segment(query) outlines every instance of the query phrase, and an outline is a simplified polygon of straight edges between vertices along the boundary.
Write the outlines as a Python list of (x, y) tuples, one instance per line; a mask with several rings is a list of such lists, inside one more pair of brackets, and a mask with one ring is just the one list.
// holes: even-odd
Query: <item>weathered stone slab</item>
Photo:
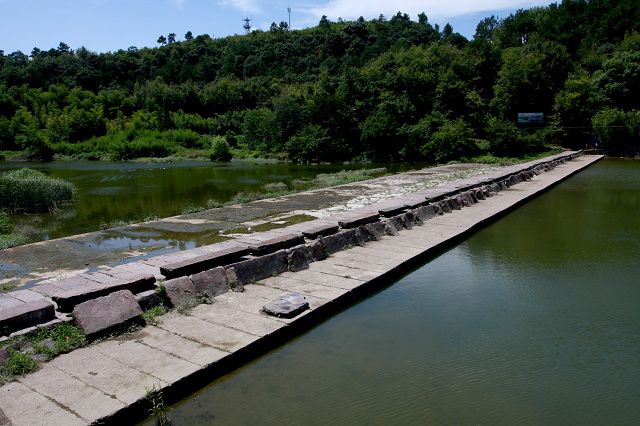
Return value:
[(388, 207), (381, 208), (378, 210), (380, 214), (384, 217), (389, 217), (394, 216), (406, 210), (407, 208), (406, 204), (404, 203), (397, 203), (399, 204), (392, 205), (386, 206)]
[(172, 306), (178, 306), (196, 297), (198, 293), (195, 285), (191, 279), (187, 277), (180, 277), (164, 282), (163, 285), (168, 299)]
[(315, 240), (320, 236), (326, 236), (331, 235), (337, 233), (339, 229), (339, 225), (324, 225), (308, 230), (302, 232), (303, 236), (309, 239)]
[(44, 323), (55, 319), (55, 309), (53, 305), (45, 299), (29, 302), (21, 302), (18, 305), (0, 310), (0, 333), (4, 335), (29, 327)]
[(282, 273), (288, 271), (288, 256), (285, 250), (280, 251), (264, 256), (232, 264), (227, 267), (227, 270), (233, 269), (236, 282), (230, 282), (232, 287), (236, 284), (242, 285), (254, 282), (264, 278)]
[(404, 216), (405, 215), (398, 215), (392, 217), (388, 219), (387, 224), (395, 228), (396, 232), (407, 228), (405, 223)]
[(354, 230), (354, 235), (355, 241), (357, 245), (362, 246), (372, 239), (368, 231), (366, 230), (365, 226), (361, 226), (355, 229)]
[(313, 260), (311, 250), (308, 246), (303, 245), (294, 248), (287, 251), (288, 257), (289, 270), (292, 272), (297, 272), (308, 268), (311, 261)]
[(355, 233), (353, 230), (349, 230), (325, 237), (323, 237), (323, 241), (325, 248), (327, 254), (330, 255), (339, 251), (352, 247), (356, 244), (354, 239), (355, 237)]
[(0, 388), (0, 404), (6, 418), (11, 422), (7, 425), (16, 426), (55, 425), (76, 426), (87, 425), (86, 421), (80, 418), (44, 396), (32, 390), (23, 384), (18, 382), (13, 382), (5, 385)]
[(77, 305), (88, 300), (94, 299), (121, 290), (128, 290), (134, 293), (138, 293), (155, 288), (155, 284), (156, 278), (152, 275), (144, 275), (128, 280), (117, 279), (110, 283), (106, 284), (101, 284), (97, 283), (68, 290), (52, 296), (53, 301), (58, 305), (58, 310), (62, 312), (70, 312)]
[[(225, 352), (180, 336), (167, 331), (155, 326), (148, 326), (130, 336), (131, 339), (180, 358), (188, 360), (201, 366), (205, 366), (214, 363), (227, 355)], [(193, 310), (194, 313), (199, 307), (211, 307), (216, 305), (200, 305)]]
[(366, 230), (369, 235), (369, 240), (376, 241), (383, 237), (385, 234), (385, 228), (386, 224), (383, 222), (376, 222), (364, 225), (364, 229)]
[(267, 314), (281, 318), (291, 318), (295, 317), (309, 308), (309, 304), (303, 296), (297, 293), (289, 293), (268, 304), (263, 307), (263, 311)]
[(439, 215), (439, 210), (436, 206), (432, 205), (425, 205), (427, 206), (422, 206), (414, 210), (414, 214), (423, 222)]
[(304, 244), (304, 237), (301, 235), (289, 234), (262, 241), (259, 243), (250, 246), (250, 253), (256, 256), (261, 256), (272, 253), (279, 250), (285, 249), (299, 245)]
[(89, 421), (94, 421), (112, 414), (125, 407), (123, 403), (100, 391), (83, 383), (79, 380), (63, 371), (45, 364), (41, 369), (20, 379), (22, 383), (63, 406), (68, 408)]
[(72, 316), (78, 325), (86, 335), (90, 337), (106, 332), (112, 328), (140, 318), (142, 311), (132, 292), (128, 290), (121, 290), (102, 297), (84, 302), (76, 306), (72, 312)]
[(324, 237), (320, 236), (311, 244), (310, 248), (312, 257), (314, 261), (319, 261), (323, 260), (327, 258), (327, 254), (326, 249), (324, 243)]
[(134, 295), (137, 301), (141, 308), (141, 309), (146, 310), (154, 307), (164, 303), (164, 298), (155, 290), (148, 290)]
[(347, 229), (355, 228), (356, 227), (377, 221), (379, 218), (379, 214), (376, 212), (366, 212), (362, 213), (356, 214), (348, 217), (341, 218), (338, 223), (340, 227)]
[(273, 333), (283, 327), (283, 323), (273, 318), (268, 317), (257, 312), (251, 314), (231, 308), (224, 303), (216, 303), (212, 305), (200, 305), (192, 310), (191, 315), (192, 316), (211, 323), (231, 327), (246, 333), (258, 336), (265, 336)]
[(240, 246), (226, 248), (190, 259), (180, 261), (159, 266), (161, 273), (168, 279), (176, 278), (182, 276), (187, 276), (220, 266), (224, 266), (230, 263), (238, 261), (241, 257), (249, 254), (249, 247), (245, 245), (238, 245)]
[(29, 290), (18, 290), (16, 291), (11, 291), (8, 295), (13, 298), (25, 303), (38, 301), (46, 299), (42, 294)]
[(195, 286), (196, 292), (209, 298), (212, 298), (220, 294), (226, 293), (231, 290), (225, 270), (223, 267), (218, 267), (197, 274), (191, 275), (190, 278)]

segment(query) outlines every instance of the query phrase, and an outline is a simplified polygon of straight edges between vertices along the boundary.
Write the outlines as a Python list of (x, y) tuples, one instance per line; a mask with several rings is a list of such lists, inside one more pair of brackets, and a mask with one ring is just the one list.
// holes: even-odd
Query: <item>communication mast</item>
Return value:
[(242, 21), (244, 22), (243, 26), (246, 35), (250, 34), (251, 30), (251, 23), (250, 25), (251, 20), (247, 17)]
[(291, 30), (291, 7), (289, 7), (287, 8), (288, 16), (288, 29)]

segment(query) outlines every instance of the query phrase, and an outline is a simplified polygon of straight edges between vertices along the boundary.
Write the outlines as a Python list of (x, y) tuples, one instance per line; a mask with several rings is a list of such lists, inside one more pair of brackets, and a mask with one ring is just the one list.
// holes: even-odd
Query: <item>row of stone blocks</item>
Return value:
[[(168, 280), (163, 284), (168, 302), (176, 306), (193, 297), (209, 299), (228, 291), (242, 291), (242, 285), (288, 271), (297, 271), (307, 268), (310, 262), (321, 260), (336, 252), (380, 238), (383, 234), (396, 235), (399, 230), (421, 224), (429, 218), (471, 205), (509, 187), (551, 169), (581, 153), (555, 156), (552, 160), (531, 162), (527, 167), (516, 166), (513, 174), (508, 171), (497, 174), (467, 179), (461, 183), (432, 190), (424, 194), (364, 209), (338, 220), (338, 224), (327, 224), (302, 231), (302, 235), (285, 235), (250, 246), (241, 244), (190, 259), (162, 266), (160, 271)], [(56, 312), (54, 302), (61, 313), (73, 311), (73, 317), (88, 334), (99, 333), (122, 322), (138, 318), (142, 311), (139, 304), (155, 298), (156, 279), (153, 275), (128, 273), (112, 276), (102, 273), (84, 274), (36, 287), (32, 290), (21, 290), (0, 296), (0, 332), (5, 335), (29, 327), (55, 320)], [(113, 312), (104, 318), (103, 311)], [(312, 242), (305, 245), (305, 238)]]

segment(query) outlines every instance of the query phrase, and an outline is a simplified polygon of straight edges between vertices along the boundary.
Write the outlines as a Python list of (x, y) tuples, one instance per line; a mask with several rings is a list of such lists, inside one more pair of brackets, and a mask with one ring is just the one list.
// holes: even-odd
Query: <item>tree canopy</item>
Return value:
[[(241, 146), (267, 154), (284, 153), (294, 161), (331, 161), (355, 159), (444, 162), (483, 153), (512, 156), (540, 150), (547, 142), (580, 148), (598, 138), (609, 150), (626, 154), (639, 150), (638, 111), (640, 104), (640, 10), (636, 0), (566, 0), (548, 7), (520, 10), (506, 18), (487, 17), (479, 23), (473, 40), (468, 40), (447, 24), (442, 30), (430, 24), (426, 14), (420, 14), (416, 23), (403, 13), (377, 19), (331, 22), (324, 16), (317, 27), (291, 31), (285, 23), (271, 25), (271, 30), (221, 38), (186, 33), (183, 42), (173, 33), (158, 38), (159, 47), (97, 53), (60, 43), (57, 48), (0, 54), (0, 150), (23, 149), (35, 158), (49, 158), (55, 153), (84, 158), (126, 158), (169, 155), (181, 149), (224, 147), (221, 137), (232, 147)], [(518, 112), (544, 112), (545, 122), (537, 127), (518, 125)]]

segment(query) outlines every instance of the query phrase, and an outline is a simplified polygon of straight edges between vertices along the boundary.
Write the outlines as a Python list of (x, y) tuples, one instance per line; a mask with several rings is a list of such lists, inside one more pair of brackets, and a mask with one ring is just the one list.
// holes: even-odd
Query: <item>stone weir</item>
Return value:
[[(6, 337), (24, 333), (62, 321), (74, 321), (95, 342), (44, 364), (40, 370), (0, 387), (0, 424), (27, 425), (47, 423), (58, 425), (128, 423), (148, 413), (150, 390), (160, 391), (168, 404), (254, 358), (313, 325), (415, 264), (425, 259), (603, 157), (570, 152), (565, 153), (452, 182), (442, 186), (383, 201), (334, 216), (179, 253), (151, 258), (145, 263), (131, 263), (46, 283), (30, 289), (7, 293), (0, 297), (0, 328)], [(114, 337), (104, 337), (132, 322), (141, 323), (142, 310), (160, 302), (177, 308), (137, 331)]]

